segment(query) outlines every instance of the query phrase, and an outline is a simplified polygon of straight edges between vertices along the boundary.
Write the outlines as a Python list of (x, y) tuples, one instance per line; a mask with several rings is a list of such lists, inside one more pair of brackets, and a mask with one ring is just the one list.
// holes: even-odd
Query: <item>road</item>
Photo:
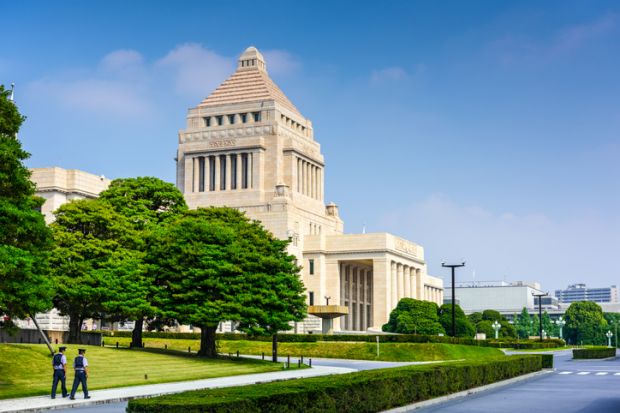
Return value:
[(573, 361), (571, 351), (556, 353), (554, 360), (556, 372), (494, 390), (487, 391), (426, 408), (406, 410), (418, 413), (429, 413), (433, 412), (446, 413), (594, 413), (620, 412), (620, 359), (596, 361)]

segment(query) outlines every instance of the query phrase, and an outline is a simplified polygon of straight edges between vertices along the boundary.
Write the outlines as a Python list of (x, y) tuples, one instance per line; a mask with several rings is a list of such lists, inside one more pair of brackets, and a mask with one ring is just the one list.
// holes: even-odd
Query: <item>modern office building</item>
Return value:
[(577, 301), (590, 301), (600, 303), (618, 303), (618, 290), (615, 284), (609, 287), (597, 288), (589, 288), (583, 283), (569, 285), (567, 289), (555, 291), (555, 295), (561, 303), (571, 303)]
[[(229, 206), (245, 211), (249, 217), (259, 220), (278, 238), (291, 240), (289, 250), (303, 267), (302, 278), (308, 292), (308, 304), (325, 304), (327, 296), (331, 304), (348, 307), (348, 314), (333, 321), (334, 330), (364, 331), (368, 329), (379, 329), (388, 319), (390, 312), (401, 298), (410, 297), (442, 303), (443, 297), (443, 280), (428, 275), (422, 246), (388, 233), (358, 234), (345, 234), (337, 205), (324, 201), (325, 161), (315, 137), (312, 122), (306, 118), (269, 77), (265, 60), (256, 48), (250, 47), (239, 58), (236, 71), (209, 96), (195, 107), (189, 110), (185, 129), (178, 132), (177, 185), (184, 195), (190, 208), (213, 206)], [(300, 332), (320, 329), (319, 319), (311, 316), (297, 327)]]

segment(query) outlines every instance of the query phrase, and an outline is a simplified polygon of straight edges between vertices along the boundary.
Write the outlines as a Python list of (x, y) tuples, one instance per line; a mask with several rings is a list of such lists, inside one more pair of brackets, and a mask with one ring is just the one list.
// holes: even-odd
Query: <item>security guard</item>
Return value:
[(89, 399), (90, 397), (88, 394), (87, 384), (88, 372), (88, 361), (84, 355), (86, 350), (84, 349), (78, 349), (78, 356), (74, 360), (73, 366), (75, 371), (75, 375), (70, 396), (70, 400), (75, 400), (75, 394), (77, 390), (79, 384), (81, 383), (84, 395), (84, 399)]
[(53, 382), (51, 396), (52, 399), (55, 399), (56, 395), (57, 386), (59, 381), (61, 382), (62, 396), (63, 398), (69, 396), (66, 386), (66, 379), (67, 361), (66, 357), (64, 353), (66, 349), (66, 346), (61, 346), (58, 353), (53, 356), (52, 364), (53, 368)]

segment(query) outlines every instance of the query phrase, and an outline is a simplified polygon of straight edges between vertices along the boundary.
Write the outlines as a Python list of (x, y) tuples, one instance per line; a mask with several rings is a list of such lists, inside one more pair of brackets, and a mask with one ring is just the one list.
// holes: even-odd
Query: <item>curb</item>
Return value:
[(503, 387), (523, 381), (529, 380), (541, 376), (554, 372), (556, 369), (545, 369), (537, 372), (531, 373), (494, 383), (443, 396), (403, 406), (388, 410), (383, 411), (383, 413), (403, 413), (428, 407), (444, 403), (456, 399), (462, 398), (479, 393)]

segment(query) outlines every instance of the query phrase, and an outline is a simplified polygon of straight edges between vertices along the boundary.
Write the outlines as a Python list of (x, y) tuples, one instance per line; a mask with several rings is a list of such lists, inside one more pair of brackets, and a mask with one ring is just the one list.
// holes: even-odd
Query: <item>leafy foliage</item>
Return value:
[(603, 315), (601, 307), (597, 304), (593, 302), (580, 301), (571, 303), (565, 314), (566, 323), (565, 330), (565, 336), (571, 344), (603, 344), (605, 341), (604, 332), (608, 325)]
[[(456, 337), (473, 337), (475, 333), (475, 328), (463, 311), (459, 305), (455, 305), (455, 323)], [(452, 304), (443, 304), (439, 309), (439, 321), (448, 335), (451, 335), (452, 327)]]
[(408, 334), (426, 334), (430, 335), (437, 334), (445, 334), (445, 330), (439, 321), (437, 304), (436, 303), (408, 298), (403, 298), (398, 302), (397, 306), (390, 314), (389, 321), (382, 326), (383, 331), (390, 332)]
[[(35, 190), (34, 184), (30, 180), (30, 172), (22, 162), (30, 156), (23, 149), (17, 137), (17, 133), (25, 118), (19, 112), (14, 103), (8, 100), (9, 93), (0, 84), (0, 313), (10, 318), (24, 318), (51, 308), (51, 300), (53, 288), (47, 277), (47, 261), (51, 243), (51, 235), (39, 210), (43, 200), (34, 196)], [(0, 326), (4, 325), (4, 321), (0, 321)]]
[(532, 321), (528, 311), (524, 306), (521, 312), (515, 320), (515, 324), (516, 332), (519, 338), (526, 339), (531, 335), (532, 325)]

